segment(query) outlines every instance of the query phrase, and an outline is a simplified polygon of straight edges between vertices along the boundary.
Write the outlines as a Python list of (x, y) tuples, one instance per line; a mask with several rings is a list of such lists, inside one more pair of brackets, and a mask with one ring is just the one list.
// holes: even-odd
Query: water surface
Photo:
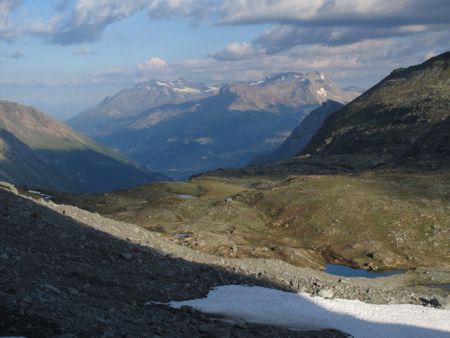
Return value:
[(347, 277), (358, 277), (373, 278), (386, 277), (401, 274), (405, 272), (405, 270), (396, 270), (374, 271), (370, 271), (362, 269), (354, 268), (342, 265), (334, 264), (327, 264), (325, 270), (325, 272), (333, 275)]

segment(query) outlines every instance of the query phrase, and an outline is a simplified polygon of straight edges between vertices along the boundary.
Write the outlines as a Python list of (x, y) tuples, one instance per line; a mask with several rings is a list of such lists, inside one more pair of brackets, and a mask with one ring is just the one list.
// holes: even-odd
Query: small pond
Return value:
[(373, 278), (384, 277), (401, 274), (405, 272), (405, 270), (396, 270), (374, 271), (370, 271), (362, 269), (354, 268), (342, 265), (334, 264), (327, 264), (325, 270), (325, 272), (333, 275), (347, 277), (358, 277)]

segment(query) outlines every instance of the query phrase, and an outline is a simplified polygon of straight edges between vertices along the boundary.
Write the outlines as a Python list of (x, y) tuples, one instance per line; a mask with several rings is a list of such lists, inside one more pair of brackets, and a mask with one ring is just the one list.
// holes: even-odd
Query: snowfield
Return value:
[(202, 312), (255, 323), (260, 323), (280, 326), (298, 330), (317, 329), (337, 329), (358, 338), (368, 337), (413, 338), (423, 337), (432, 338), (450, 338), (450, 311), (416, 305), (404, 304), (377, 305), (364, 303), (358, 300), (332, 299), (311, 296), (305, 293), (290, 293), (274, 289), (235, 285), (216, 287), (210, 291), (207, 298), (168, 303), (173, 307), (190, 306)]

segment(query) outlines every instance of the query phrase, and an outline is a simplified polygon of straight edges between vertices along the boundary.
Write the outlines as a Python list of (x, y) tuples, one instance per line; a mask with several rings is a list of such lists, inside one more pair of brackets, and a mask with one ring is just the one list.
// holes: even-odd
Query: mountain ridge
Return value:
[(253, 166), (244, 168), (214, 170), (201, 174), (207, 176), (213, 176), (296, 175), (301, 174), (320, 175), (363, 172), (370, 169), (412, 173), (435, 173), (448, 171), (450, 163), (450, 52), (445, 52), (418, 65), (394, 70), (384, 79), (357, 98), (326, 118), (322, 126), (313, 137), (303, 151), (288, 159), (274, 164)]
[(77, 130), (89, 136), (101, 136), (107, 130), (112, 129), (116, 129), (115, 122), (120, 126), (120, 121), (132, 118), (147, 110), (168, 104), (182, 103), (207, 97), (215, 93), (217, 88), (205, 85), (202, 83), (193, 83), (181, 78), (173, 81), (150, 80), (136, 84), (134, 87), (121, 90), (112, 96), (106, 97), (97, 105), (73, 117), (67, 121), (68, 125)]
[(99, 192), (128, 187), (160, 179), (167, 179), (165, 176), (147, 171), (136, 163), (129, 160), (119, 153), (94, 142), (79, 134), (35, 108), (8, 101), (0, 101), (0, 178), (16, 184), (23, 184), (37, 188), (76, 192)]
[(428, 60), (421, 64), (395, 70), (376, 85), (335, 114), (329, 116), (303, 152), (320, 155), (357, 154), (369, 154), (390, 160), (413, 155), (414, 150), (418, 145), (418, 140), (426, 136), (432, 129), (449, 119), (450, 108), (450, 51)]

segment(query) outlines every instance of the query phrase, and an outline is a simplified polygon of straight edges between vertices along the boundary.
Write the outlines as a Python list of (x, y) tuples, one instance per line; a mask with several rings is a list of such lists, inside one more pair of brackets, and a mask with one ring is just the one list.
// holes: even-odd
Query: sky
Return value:
[(101, 101), (104, 97), (148, 79), (172, 80), (181, 77), (210, 84), (238, 81), (252, 81), (260, 79), (269, 74), (285, 71), (305, 72), (314, 70), (323, 72), (342, 86), (354, 85), (366, 89), (390, 73), (393, 69), (416, 64), (450, 49), (450, 0), (160, 0), (0, 0), (0, 98), (36, 106), (63, 120)]

